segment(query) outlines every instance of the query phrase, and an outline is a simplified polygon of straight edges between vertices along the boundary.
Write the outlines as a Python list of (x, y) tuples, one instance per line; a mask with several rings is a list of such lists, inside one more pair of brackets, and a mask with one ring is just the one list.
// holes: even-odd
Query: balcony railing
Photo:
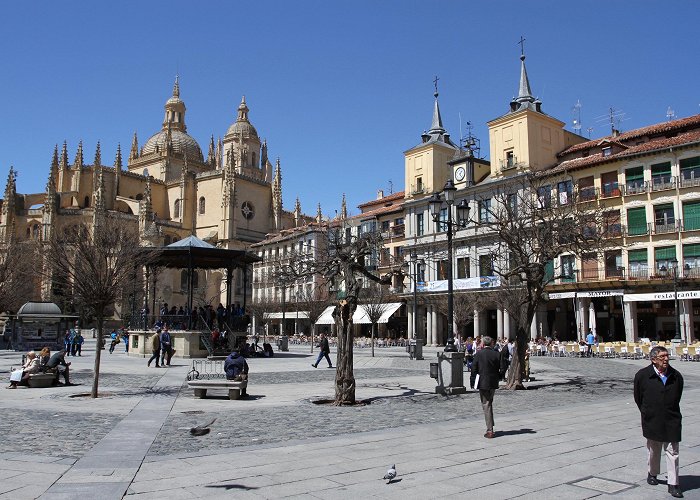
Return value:
[(651, 184), (651, 191), (654, 192), (666, 190), (675, 189), (676, 183), (676, 178), (669, 176), (660, 176), (652, 179)]
[(693, 175), (689, 175), (687, 176), (684, 174), (680, 181), (680, 187), (683, 188), (696, 187), (700, 186), (700, 177), (696, 177)]
[(626, 226), (626, 230), (625, 234), (629, 237), (640, 236), (645, 236), (651, 233), (652, 225), (648, 223), (643, 225)]
[(628, 182), (626, 185), (621, 186), (622, 194), (627, 196), (646, 193), (648, 191), (647, 187), (647, 183), (638, 181)]
[(500, 166), (501, 170), (506, 170), (510, 169), (515, 168), (518, 166), (517, 158), (513, 156), (509, 158), (503, 159), (500, 160)]
[(600, 198), (606, 198), (617, 197), (621, 196), (621, 191), (619, 187), (618, 183), (611, 183), (603, 186), (602, 188)]
[(595, 200), (597, 198), (598, 192), (597, 188), (593, 186), (579, 188), (578, 193), (578, 199), (583, 202)]
[(663, 221), (655, 222), (653, 230), (654, 234), (660, 234), (677, 232), (679, 227), (676, 221), (672, 220), (668, 221)]

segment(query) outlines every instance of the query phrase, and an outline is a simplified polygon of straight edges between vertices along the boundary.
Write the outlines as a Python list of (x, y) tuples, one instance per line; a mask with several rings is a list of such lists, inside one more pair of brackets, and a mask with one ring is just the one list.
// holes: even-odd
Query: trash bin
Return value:
[(409, 359), (422, 360), (423, 358), (422, 350), (423, 344), (421, 339), (411, 339), (408, 344), (407, 348), (409, 355)]
[(283, 335), (279, 337), (277, 343), (279, 352), (280, 351), (288, 351), (288, 345), (289, 341), (288, 336), (284, 335)]

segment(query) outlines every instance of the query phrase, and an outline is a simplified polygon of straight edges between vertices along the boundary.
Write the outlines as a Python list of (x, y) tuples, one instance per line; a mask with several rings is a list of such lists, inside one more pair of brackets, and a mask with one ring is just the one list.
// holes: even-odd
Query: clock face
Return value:
[(244, 218), (249, 220), (253, 218), (255, 213), (253, 205), (249, 201), (245, 201), (242, 205), (241, 207), (241, 211), (244, 217)]
[(459, 167), (455, 172), (455, 176), (456, 180), (461, 181), (464, 179), (465, 175), (465, 170), (463, 167)]

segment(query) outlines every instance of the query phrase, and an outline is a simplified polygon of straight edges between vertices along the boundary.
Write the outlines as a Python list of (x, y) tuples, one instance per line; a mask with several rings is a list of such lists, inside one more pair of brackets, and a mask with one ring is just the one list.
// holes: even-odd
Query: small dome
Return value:
[(28, 302), (21, 306), (17, 313), (20, 316), (49, 315), (62, 315), (60, 308), (55, 303), (49, 302)]
[(248, 116), (249, 108), (248, 108), (245, 100), (245, 96), (243, 96), (240, 104), (238, 110), (237, 120), (227, 130), (226, 136), (242, 134), (244, 137), (251, 138), (258, 138), (257, 132), (254, 126), (249, 122)]
[[(174, 152), (180, 154), (185, 154), (188, 159), (203, 162), (203, 155), (201, 149), (196, 140), (186, 133), (178, 130), (171, 130), (172, 142)], [(141, 155), (145, 155), (156, 152), (156, 146), (159, 152), (165, 150), (168, 132), (167, 130), (162, 130), (148, 139), (141, 150)]]

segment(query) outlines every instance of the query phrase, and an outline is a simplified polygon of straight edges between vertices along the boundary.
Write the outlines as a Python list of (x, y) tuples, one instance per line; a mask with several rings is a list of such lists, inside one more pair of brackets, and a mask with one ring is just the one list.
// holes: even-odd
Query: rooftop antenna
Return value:
[(590, 139), (592, 134), (593, 128), (594, 127), (589, 127), (587, 128), (588, 134), (588, 138)]
[(621, 110), (617, 110), (611, 106), (610, 106), (607, 114), (596, 117), (596, 122), (609, 122), (611, 130), (611, 135), (616, 135), (616, 133), (619, 133), (620, 123), (623, 121), (628, 119), (625, 112)]
[(480, 151), (480, 140), (473, 135), (473, 131), (474, 127), (471, 121), (466, 121), (466, 137), (460, 137), (460, 146), (465, 148), (472, 153), (473, 156), (479, 157)]
[(582, 105), (578, 99), (576, 104), (573, 107), (572, 111), (574, 115), (573, 124), (573, 129), (575, 134), (580, 135), (581, 129), (581, 111)]
[(391, 179), (388, 181), (389, 185), (389, 194), (393, 194), (393, 183)]
[(675, 119), (675, 113), (673, 109), (669, 106), (667, 110), (666, 115), (668, 121), (671, 121)]

